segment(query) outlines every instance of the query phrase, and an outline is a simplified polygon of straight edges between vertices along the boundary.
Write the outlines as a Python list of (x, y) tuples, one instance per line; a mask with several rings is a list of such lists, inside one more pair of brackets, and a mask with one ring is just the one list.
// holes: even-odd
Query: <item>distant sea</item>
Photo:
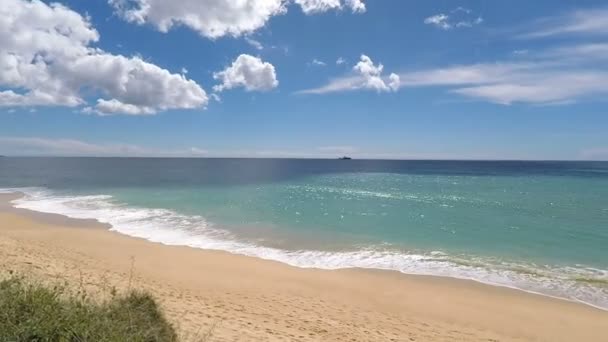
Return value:
[(334, 269), (354, 267), (392, 270), (413, 274), (435, 275), (469, 279), (587, 303), (608, 310), (608, 162), (436, 161), (238, 159), (86, 158), (22, 158), (0, 157), (0, 187), (2, 192), (21, 191), (27, 195), (14, 203), (17, 207), (81, 218), (93, 218), (112, 225), (114, 231), (160, 243), (214, 249), (279, 261), (295, 266)]

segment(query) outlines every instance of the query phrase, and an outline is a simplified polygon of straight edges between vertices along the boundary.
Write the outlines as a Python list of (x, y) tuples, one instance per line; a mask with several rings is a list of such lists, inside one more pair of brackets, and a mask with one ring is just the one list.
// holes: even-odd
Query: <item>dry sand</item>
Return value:
[(11, 208), (8, 201), (17, 195), (0, 195), (0, 271), (13, 270), (46, 280), (61, 279), (91, 287), (115, 286), (123, 289), (129, 286), (147, 289), (157, 297), (170, 318), (179, 328), (186, 339), (200, 337), (211, 331), (210, 341), (608, 341), (608, 312), (580, 304), (469, 281), (437, 277), (404, 275), (394, 272), (361, 270), (357, 269), (333, 271), (297, 268), (275, 262), (221, 252), (158, 244), (108, 231), (106, 227), (91, 221), (69, 219), (58, 215), (42, 214)]

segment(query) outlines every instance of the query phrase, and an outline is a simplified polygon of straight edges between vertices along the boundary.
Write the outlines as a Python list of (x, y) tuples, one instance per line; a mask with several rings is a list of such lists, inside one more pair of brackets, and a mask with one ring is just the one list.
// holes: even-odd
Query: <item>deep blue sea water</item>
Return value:
[(94, 218), (111, 224), (116, 231), (162, 243), (221, 250), (275, 260), (302, 267), (336, 268), (359, 267), (396, 270), (407, 273), (439, 275), (471, 279), (583, 302), (608, 309), (608, 162), (440, 161), (316, 160), (264, 159), (70, 158), (0, 158), (0, 189), (25, 192), (26, 197), (15, 202), (15, 206), (81, 218)]

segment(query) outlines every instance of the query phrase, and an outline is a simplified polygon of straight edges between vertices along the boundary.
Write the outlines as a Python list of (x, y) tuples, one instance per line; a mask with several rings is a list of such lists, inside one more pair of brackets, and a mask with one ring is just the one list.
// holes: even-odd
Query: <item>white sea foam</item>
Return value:
[(561, 298), (583, 302), (604, 309), (608, 309), (608, 287), (600, 282), (608, 282), (608, 271), (581, 266), (557, 267), (509, 263), (502, 260), (467, 256), (453, 256), (441, 251), (432, 251), (428, 253), (411, 253), (395, 250), (386, 245), (347, 251), (287, 250), (262, 246), (239, 239), (228, 231), (213, 226), (203, 216), (185, 215), (166, 209), (133, 207), (117, 202), (110, 195), (74, 196), (59, 195), (43, 188), (21, 188), (17, 189), (0, 189), (0, 193), (19, 191), (26, 195), (12, 202), (15, 207), (43, 212), (60, 214), (74, 218), (92, 218), (111, 225), (111, 230), (152, 241), (169, 245), (181, 245), (197, 248), (219, 250), (278, 261), (298, 267), (329, 269), (354, 268), (368, 268), (399, 271), (404, 273), (443, 276), (475, 280), (490, 284), (510, 287)]

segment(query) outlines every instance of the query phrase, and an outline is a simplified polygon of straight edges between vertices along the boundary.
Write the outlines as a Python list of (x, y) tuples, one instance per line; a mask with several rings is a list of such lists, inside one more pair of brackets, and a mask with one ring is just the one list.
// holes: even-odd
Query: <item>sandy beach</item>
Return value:
[(194, 339), (209, 334), (209, 341), (608, 341), (608, 312), (585, 305), (471, 281), (437, 277), (406, 275), (395, 272), (362, 270), (356, 269), (333, 271), (297, 268), (275, 262), (221, 252), (158, 244), (112, 232), (107, 227), (92, 220), (76, 220), (57, 215), (36, 213), (11, 207), (10, 202), (18, 194), (0, 194), (0, 269), (4, 274), (11, 270), (47, 281), (68, 281), (72, 283), (82, 283), (89, 288), (113, 286), (124, 289), (129, 286), (149, 290), (158, 298), (169, 317), (186, 339)]

